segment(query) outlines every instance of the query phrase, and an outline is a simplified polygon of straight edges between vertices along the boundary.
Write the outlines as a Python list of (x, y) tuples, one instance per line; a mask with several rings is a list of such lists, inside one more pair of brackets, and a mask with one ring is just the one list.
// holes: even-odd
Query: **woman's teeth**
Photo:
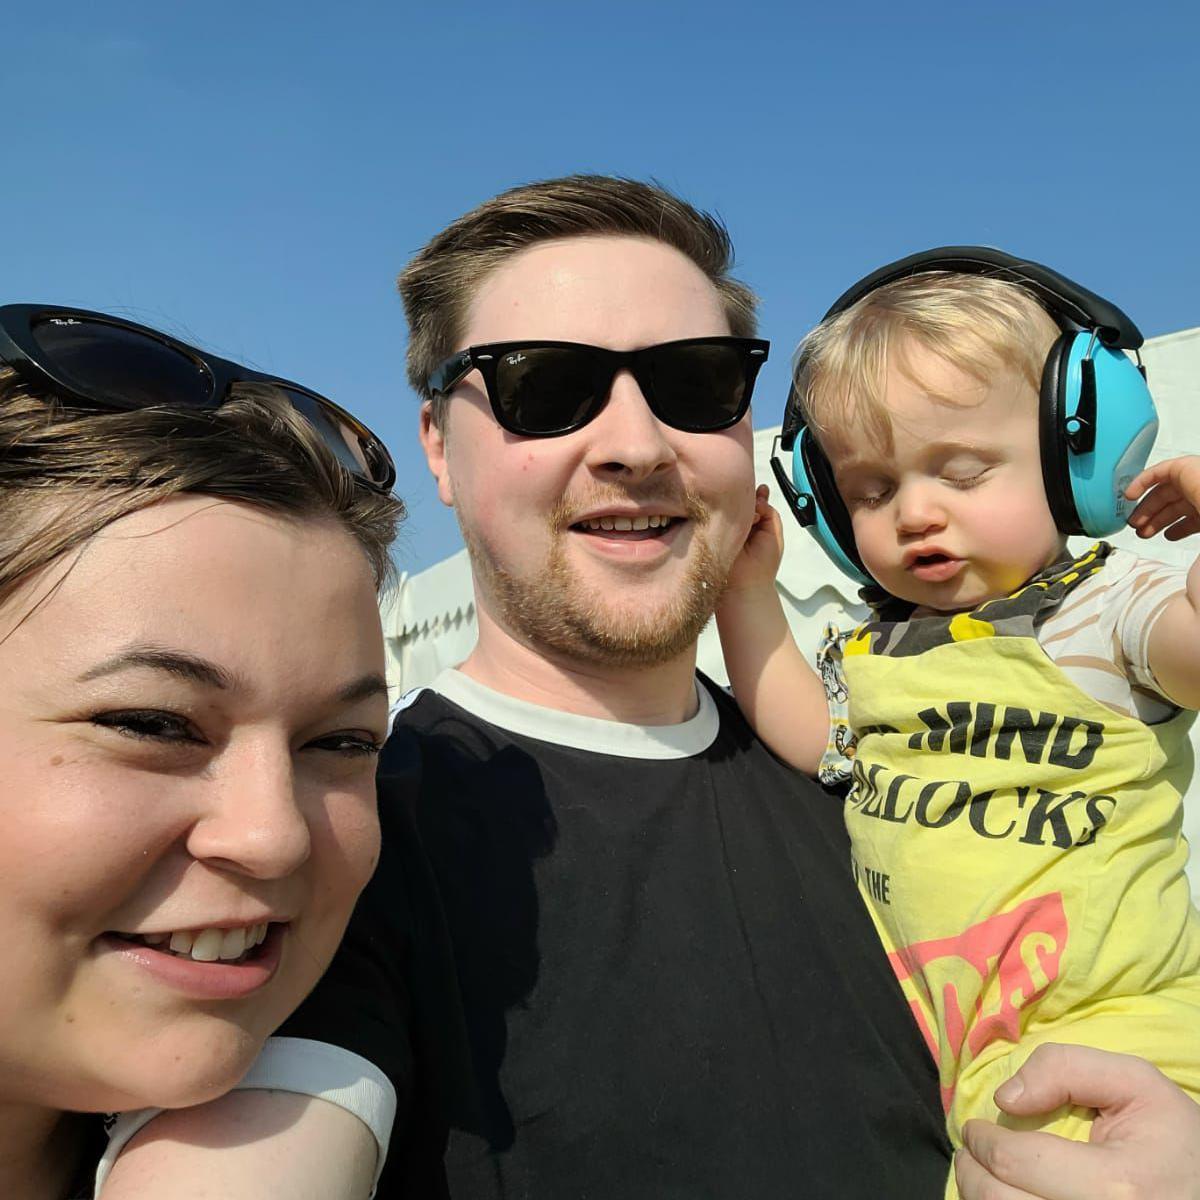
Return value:
[(673, 519), (669, 516), (654, 515), (646, 516), (633, 517), (604, 517), (584, 520), (578, 523), (584, 529), (591, 531), (640, 531), (667, 527)]
[(130, 934), (125, 936), (128, 940), (137, 941), (197, 961), (208, 962), (237, 960), (264, 941), (268, 932), (269, 922), (252, 926), (230, 929), (208, 928), (196, 931), (179, 931), (171, 933)]

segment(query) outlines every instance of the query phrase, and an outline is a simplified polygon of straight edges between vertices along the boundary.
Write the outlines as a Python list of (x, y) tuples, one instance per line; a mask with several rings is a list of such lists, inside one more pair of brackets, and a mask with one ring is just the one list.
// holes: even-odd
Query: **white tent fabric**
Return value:
[[(401, 579), (382, 611), (388, 654), (389, 682), (399, 691), (419, 686), (466, 657), (476, 639), (475, 606), (466, 551), (462, 550), (426, 570)], [(785, 555), (776, 584), (799, 645), (811, 654), (827, 621), (846, 627), (861, 619), (866, 611), (857, 599), (855, 585), (832, 565), (810, 536), (785, 515)], [(1150, 339), (1142, 352), (1160, 415), (1160, 431), (1153, 457), (1157, 460), (1200, 449), (1200, 327)], [(1200, 552), (1200, 538), (1172, 544), (1160, 538), (1147, 546), (1127, 530), (1110, 540), (1170, 562), (1188, 565)], [(772, 486), (772, 503), (782, 508), (768, 461), (777, 427), (754, 432), (755, 478)], [(715, 629), (711, 623), (701, 636), (698, 655), (699, 668), (718, 681), (727, 682)], [(1190, 793), (1185, 826), (1193, 845), (1200, 847), (1200, 780)], [(1191, 865), (1193, 893), (1200, 904), (1200, 850)], [(1200, 751), (1200, 720), (1193, 732), (1193, 745)]]

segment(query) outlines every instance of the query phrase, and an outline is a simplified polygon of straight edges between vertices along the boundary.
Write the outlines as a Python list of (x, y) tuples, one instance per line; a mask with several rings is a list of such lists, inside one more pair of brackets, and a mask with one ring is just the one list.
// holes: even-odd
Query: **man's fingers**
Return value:
[(997, 1089), (994, 1100), (1004, 1110), (1015, 1115), (1047, 1114), (1064, 1105), (1111, 1109), (1128, 1103), (1132, 1096), (1142, 1096), (1168, 1083), (1161, 1074), (1142, 1059), (1081, 1046), (1050, 1043), (1037, 1047), (1013, 1077)]
[(1040, 1200), (1032, 1194), (998, 1180), (989, 1172), (964, 1148), (955, 1154), (953, 1169), (961, 1200)]
[[(972, 1156), (997, 1181), (1046, 1200), (1097, 1200), (1118, 1196), (1143, 1196), (1161, 1200), (1196, 1200), (1200, 1168), (1200, 1108), (1153, 1066), (1140, 1058), (1081, 1046), (1049, 1044), (1036, 1048), (1017, 1073), (994, 1093), (997, 1105), (1012, 1115), (1028, 1116), (1048, 1115), (1066, 1104), (1098, 1110), (1087, 1143), (1065, 1140), (1043, 1132), (1021, 1132), (982, 1121), (968, 1121), (964, 1127), (963, 1139)], [(987, 1180), (979, 1200), (1004, 1193), (989, 1193)]]
[[(974, 1120), (966, 1122), (963, 1132), (965, 1147), (980, 1172), (980, 1180), (990, 1178), (1012, 1189), (1011, 1197), (1052, 1197), (1056, 1200), (1094, 1200), (1105, 1195), (1107, 1176), (1104, 1160), (1096, 1147), (1035, 1131), (1016, 1132), (985, 1121)], [(978, 1191), (973, 1196), (1008, 1200), (1010, 1193), (996, 1190)], [(972, 1195), (964, 1190), (964, 1199)]]

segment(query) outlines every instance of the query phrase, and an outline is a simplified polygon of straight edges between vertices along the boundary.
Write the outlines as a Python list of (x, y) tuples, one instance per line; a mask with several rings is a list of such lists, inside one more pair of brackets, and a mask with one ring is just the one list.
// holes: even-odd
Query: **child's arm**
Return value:
[(736, 562), (717, 611), (717, 623), (731, 685), (741, 709), (760, 738), (784, 761), (815, 776), (829, 737), (829, 712), (822, 681), (795, 645), (773, 582), (783, 554), (783, 536), (780, 516), (767, 502), (768, 488), (758, 487), (755, 522)]
[[(1200, 557), (1190, 568), (1185, 589), (1169, 601), (1153, 625), (1146, 648), (1149, 666), (1167, 698), (1185, 709), (1200, 709)], [(1200, 456), (1185, 456), (1157, 464), (1141, 472), (1126, 489), (1128, 499), (1141, 499), (1128, 521), (1140, 538), (1149, 538), (1162, 531), (1167, 540), (1176, 541), (1200, 531)]]

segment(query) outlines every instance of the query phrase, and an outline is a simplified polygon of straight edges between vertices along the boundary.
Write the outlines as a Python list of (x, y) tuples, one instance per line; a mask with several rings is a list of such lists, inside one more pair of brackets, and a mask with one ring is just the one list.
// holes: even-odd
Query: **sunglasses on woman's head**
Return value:
[(0, 360), (10, 365), (31, 385), (88, 406), (121, 410), (160, 407), (216, 409), (226, 402), (231, 385), (238, 383), (266, 383), (279, 390), (353, 476), (376, 490), (388, 492), (395, 481), (395, 468), (385, 445), (362, 422), (330, 400), (295, 383), (255, 371), (187, 345), (160, 332), (114, 316), (78, 309), (26, 304), (0, 305)]
[(496, 422), (511, 433), (529, 437), (549, 437), (569, 434), (593, 420), (606, 405), (617, 371), (630, 370), (652, 412), (662, 423), (685, 432), (716, 432), (735, 425), (748, 410), (757, 373), (768, 355), (769, 341), (716, 335), (680, 340), (624, 352), (571, 342), (538, 340), (506, 342), (471, 346), (451, 356), (430, 375), (427, 384), (432, 395), (449, 395), (474, 368), (480, 371)]

